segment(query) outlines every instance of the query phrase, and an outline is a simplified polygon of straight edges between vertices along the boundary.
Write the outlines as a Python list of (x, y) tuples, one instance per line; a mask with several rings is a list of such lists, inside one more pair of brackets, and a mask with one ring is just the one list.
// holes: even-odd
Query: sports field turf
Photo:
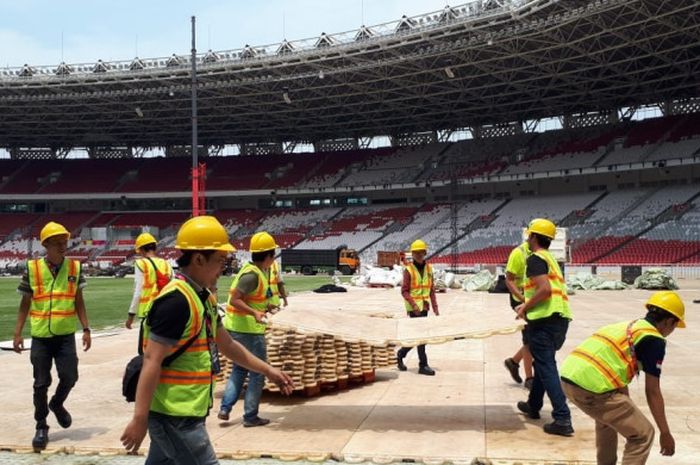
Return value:
[[(95, 330), (103, 329), (123, 325), (126, 318), (133, 290), (133, 279), (128, 277), (123, 279), (109, 278), (88, 278), (87, 285), (84, 292), (90, 325)], [(20, 297), (16, 290), (19, 281), (19, 277), (12, 278), (0, 278), (0, 341), (12, 340)], [(331, 283), (330, 277), (325, 276), (285, 276), (286, 289), (291, 293), (309, 291), (325, 284)], [(224, 303), (231, 281), (233, 277), (221, 277), (218, 288), (219, 301)], [(26, 323), (24, 334), (29, 337), (29, 322)], [(346, 283), (349, 278), (340, 278)]]

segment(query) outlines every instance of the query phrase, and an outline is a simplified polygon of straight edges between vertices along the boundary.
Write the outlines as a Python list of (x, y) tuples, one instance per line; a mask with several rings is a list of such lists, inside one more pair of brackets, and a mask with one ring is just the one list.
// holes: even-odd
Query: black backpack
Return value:
[[(135, 402), (136, 391), (143, 363), (143, 355), (139, 354), (130, 360), (127, 365), (124, 374), (122, 382), (122, 393), (127, 402)], [(182, 346), (175, 352), (164, 359), (161, 366), (165, 367), (169, 366), (172, 362), (191, 346), (194, 341), (198, 338), (201, 328), (200, 330)]]

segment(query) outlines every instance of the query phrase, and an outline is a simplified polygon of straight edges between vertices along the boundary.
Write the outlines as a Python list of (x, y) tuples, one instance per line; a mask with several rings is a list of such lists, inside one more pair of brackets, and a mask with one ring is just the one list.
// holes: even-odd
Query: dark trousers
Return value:
[(555, 354), (563, 346), (570, 321), (557, 315), (548, 318), (546, 322), (532, 322), (528, 325), (529, 341), (529, 348), (533, 358), (534, 374), (533, 384), (528, 399), (528, 404), (533, 411), (539, 412), (543, 406), (545, 392), (548, 396), (553, 408), (552, 416), (555, 420), (570, 421), (571, 417), (564, 393), (562, 389), (555, 358)]
[(46, 419), (48, 415), (48, 389), (52, 381), (51, 372), (52, 364), (55, 360), (59, 381), (55, 394), (52, 398), (53, 405), (62, 406), (78, 379), (78, 360), (76, 350), (75, 334), (60, 336), (55, 336), (48, 338), (33, 338), (31, 347), (30, 358), (33, 367), (34, 385), (33, 401), (35, 410), (34, 415), (37, 429), (47, 427)]
[[(418, 345), (417, 348), (419, 359), (419, 367), (424, 367), (428, 366), (428, 362), (426, 353), (425, 349), (425, 345)], [(397, 355), (398, 359), (403, 359), (410, 351), (413, 347), (403, 347), (398, 350)], [(414, 314), (413, 312), (408, 313), (410, 318), (418, 318), (427, 317), (428, 313), (428, 310), (424, 310), (418, 314)]]

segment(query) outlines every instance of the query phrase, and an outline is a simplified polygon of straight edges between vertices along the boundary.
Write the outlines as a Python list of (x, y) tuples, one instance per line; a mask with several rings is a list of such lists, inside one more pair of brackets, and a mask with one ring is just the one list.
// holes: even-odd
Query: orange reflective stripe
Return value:
[(48, 300), (52, 300), (56, 301), (64, 299), (68, 300), (72, 300), (75, 296), (75, 294), (64, 294), (55, 293), (53, 294), (45, 294), (34, 296), (32, 300), (39, 301)]
[(628, 355), (621, 346), (617, 344), (612, 340), (606, 336), (602, 334), (595, 333), (592, 337), (598, 340), (606, 345), (612, 349), (627, 365), (627, 376), (628, 380), (632, 380), (634, 376), (634, 370), (632, 366), (632, 361)]
[(187, 291), (181, 288), (182, 284), (180, 282), (176, 282), (175, 286), (176, 285), (187, 300), (193, 316), (193, 320), (191, 325), (191, 329), (188, 338), (188, 340), (194, 337), (195, 333), (198, 329), (201, 331), (199, 320), (199, 312), (195, 310), (198, 308)]
[[(77, 275), (77, 264), (76, 266), (77, 261), (70, 259), (69, 271), (68, 284), (67, 293), (71, 295), (76, 295)], [(70, 280), (71, 277), (75, 278), (75, 280)]]
[(37, 284), (37, 290), (35, 294), (40, 295), (44, 294), (43, 289), (43, 277), (41, 272), (40, 269), (39, 260), (41, 259), (37, 259), (35, 260), (34, 261), (35, 273), (35, 277)]
[(614, 372), (610, 371), (610, 369), (601, 363), (598, 359), (591, 355), (581, 349), (576, 348), (571, 354), (580, 358), (590, 363), (594, 368), (598, 370), (600, 374), (604, 376), (609, 381), (618, 389), (622, 389), (625, 385)]
[(54, 310), (48, 312), (34, 311), (30, 311), (30, 316), (34, 318), (44, 319), (48, 319), (52, 317), (66, 317), (71, 316), (76, 314), (75, 310), (58, 311)]
[(195, 372), (191, 372), (171, 370), (164, 370), (166, 369), (162, 370), (161, 369), (160, 382), (166, 384), (178, 384), (182, 385), (201, 384), (211, 384), (213, 377), (210, 371)]

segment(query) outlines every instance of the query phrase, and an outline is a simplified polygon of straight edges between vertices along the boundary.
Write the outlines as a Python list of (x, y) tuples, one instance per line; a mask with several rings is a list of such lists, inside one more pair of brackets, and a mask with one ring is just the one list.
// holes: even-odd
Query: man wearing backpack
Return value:
[[(205, 426), (205, 421), (213, 402), (215, 376), (220, 371), (219, 350), (236, 364), (266, 376), (280, 387), (281, 392), (288, 395), (293, 391), (293, 382), (288, 375), (257, 358), (231, 337), (221, 324), (219, 316), (209, 300), (209, 289), (216, 286), (229, 253), (235, 251), (229, 240), (227, 232), (218, 220), (211, 216), (197, 216), (184, 223), (177, 234), (176, 246), (182, 253), (178, 260), (179, 272), (160, 293), (149, 310), (144, 324), (145, 346), (143, 361), (136, 392), (134, 414), (120, 440), (129, 453), (137, 452), (148, 431), (150, 438), (150, 446), (146, 464), (186, 464), (215, 465), (218, 461)], [(177, 357), (164, 365), (164, 361), (184, 345), (188, 345)]]
[(172, 276), (172, 269), (166, 260), (157, 257), (156, 252), (157, 242), (154, 236), (149, 233), (141, 233), (135, 241), (135, 250), (141, 257), (134, 262), (134, 291), (125, 326), (131, 330), (135, 315), (142, 320), (145, 316), (148, 308), (160, 291), (170, 280)]

